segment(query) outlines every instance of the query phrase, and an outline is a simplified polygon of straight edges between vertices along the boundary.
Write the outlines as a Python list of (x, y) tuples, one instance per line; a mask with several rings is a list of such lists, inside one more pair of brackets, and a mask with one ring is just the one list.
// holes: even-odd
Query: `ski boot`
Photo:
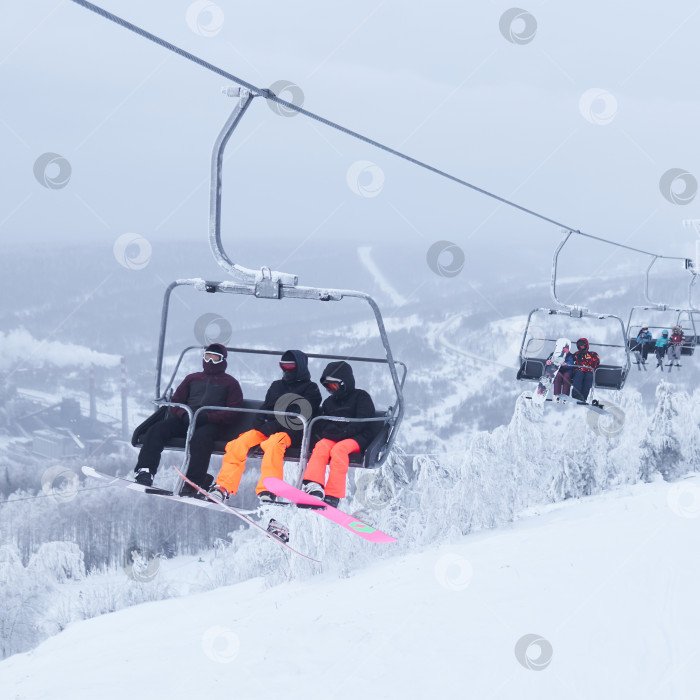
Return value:
[(136, 471), (135, 482), (141, 485), (148, 487), (152, 486), (154, 478), (151, 473), (149, 468), (145, 468), (141, 467)]
[(324, 499), (325, 492), (324, 487), (320, 484), (316, 482), (308, 480), (304, 480), (302, 487), (303, 492), (310, 495), (320, 499)]
[(289, 529), (284, 525), (280, 523), (274, 519), (271, 519), (267, 527), (267, 531), (273, 535), (276, 538), (283, 542), (288, 543), (289, 541)]
[(269, 491), (262, 491), (257, 494), (261, 504), (266, 504), (275, 503), (277, 496)]
[(218, 502), (223, 503), (229, 496), (229, 492), (222, 486), (214, 484), (209, 488), (208, 494), (212, 497), (218, 501)]

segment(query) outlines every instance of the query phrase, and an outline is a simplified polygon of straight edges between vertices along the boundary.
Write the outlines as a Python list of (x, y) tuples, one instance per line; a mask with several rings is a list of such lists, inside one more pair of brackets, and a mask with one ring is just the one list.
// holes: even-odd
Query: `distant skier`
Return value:
[(657, 361), (656, 367), (661, 369), (663, 373), (663, 361), (668, 349), (669, 339), (669, 330), (663, 330), (662, 334), (657, 340), (655, 346), (655, 354)]
[(636, 344), (634, 348), (634, 352), (637, 353), (642, 364), (645, 364), (651, 347), (653, 347), (654, 343), (652, 335), (647, 326), (643, 326), (638, 334), (636, 338)]
[[(245, 468), (248, 451), (259, 444), (264, 454), (261, 466), (261, 475), (256, 487), (256, 492), (261, 502), (274, 502), (277, 496), (266, 490), (262, 480), (266, 477), (283, 478), (284, 455), (287, 448), (301, 445), (303, 433), (303, 424), (291, 416), (278, 416), (260, 413), (254, 418), (253, 429), (243, 433), (227, 444), (221, 469), (209, 491), (214, 498), (223, 502), (230, 495), (236, 494)], [(308, 367), (308, 356), (300, 350), (288, 350), (281, 357), (279, 364), (282, 371), (282, 378), (273, 382), (267, 392), (261, 410), (270, 411), (277, 410), (304, 414), (309, 421), (320, 412), (321, 396), (318, 386), (311, 379)]]
[(567, 340), (565, 347), (565, 355), (562, 363), (557, 373), (554, 378), (553, 387), (553, 391), (556, 401), (565, 401), (565, 397), (570, 395), (573, 374), (574, 356), (570, 352), (570, 344)]
[(590, 391), (594, 382), (594, 373), (601, 362), (597, 353), (589, 350), (589, 341), (585, 338), (581, 338), (576, 342), (577, 352), (573, 355), (574, 365), (574, 373), (572, 383), (572, 396), (579, 403), (586, 403)]
[[(208, 346), (204, 352), (202, 361), (203, 371), (187, 375), (173, 394), (172, 402), (185, 404), (195, 410), (203, 406), (240, 407), (243, 402), (242, 390), (238, 381), (226, 372), (227, 364), (227, 350), (223, 345), (214, 343)], [(208, 487), (207, 470), (215, 440), (220, 438), (229, 426), (239, 419), (239, 412), (206, 410), (200, 413), (190, 443), (190, 458), (187, 477), (204, 488)], [(150, 427), (145, 436), (135, 469), (136, 475), (135, 480), (142, 485), (151, 486), (159, 465), (162, 451), (169, 440), (176, 437), (185, 437), (189, 426), (189, 417), (184, 408), (171, 407), (167, 418)], [(194, 495), (197, 490), (185, 483), (180, 495)]]
[(682, 327), (678, 325), (673, 327), (671, 335), (669, 339), (669, 345), (667, 351), (667, 355), (670, 357), (671, 361), (668, 365), (669, 366), (673, 365), (675, 360), (675, 366), (680, 367), (680, 360), (684, 338)]
[[(323, 421), (319, 420), (316, 434), (320, 439), (314, 446), (303, 477), (303, 491), (323, 499), (335, 508), (346, 493), (346, 477), (349, 467), (350, 454), (366, 449), (377, 432), (377, 423), (373, 421), (367, 422), (355, 422)], [(346, 361), (336, 361), (327, 365), (321, 377), (321, 382), (331, 395), (322, 403), (322, 415), (326, 416), (364, 419), (375, 417), (375, 408), (369, 393), (355, 387), (355, 380), (351, 366)]]

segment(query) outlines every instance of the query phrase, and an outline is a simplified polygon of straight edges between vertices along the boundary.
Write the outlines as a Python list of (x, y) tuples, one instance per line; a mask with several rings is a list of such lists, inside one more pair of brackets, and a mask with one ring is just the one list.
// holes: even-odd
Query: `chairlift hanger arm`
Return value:
[(697, 280), (698, 274), (695, 270), (691, 270), (691, 279), (689, 284), (688, 293), (689, 311), (700, 311), (693, 303), (693, 288)]

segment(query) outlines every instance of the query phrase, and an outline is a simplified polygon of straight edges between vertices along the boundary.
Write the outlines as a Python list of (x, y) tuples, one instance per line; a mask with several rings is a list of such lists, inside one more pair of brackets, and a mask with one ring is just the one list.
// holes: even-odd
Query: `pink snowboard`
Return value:
[(321, 506), (326, 508), (313, 509), (314, 512), (340, 525), (368, 541), (376, 543), (395, 543), (397, 539), (358, 520), (352, 516), (328, 505), (322, 500), (306, 493), (275, 477), (267, 477), (262, 481), (271, 492), (294, 503)]

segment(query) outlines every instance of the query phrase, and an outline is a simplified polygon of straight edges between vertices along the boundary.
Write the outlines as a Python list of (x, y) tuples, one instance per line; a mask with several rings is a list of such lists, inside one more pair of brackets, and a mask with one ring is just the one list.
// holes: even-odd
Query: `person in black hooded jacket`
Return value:
[[(203, 357), (203, 371), (190, 374), (185, 377), (174, 393), (171, 402), (186, 404), (195, 410), (203, 406), (240, 407), (244, 401), (239, 381), (227, 373), (227, 349), (222, 345), (214, 342), (205, 349)], [(190, 444), (190, 459), (187, 475), (193, 482), (205, 488), (212, 482), (207, 483), (207, 470), (215, 440), (220, 439), (226, 428), (239, 419), (240, 413), (232, 411), (205, 410), (200, 412)], [(189, 416), (185, 409), (171, 406), (168, 418), (153, 425), (146, 434), (135, 469), (137, 482), (143, 485), (150, 486), (157, 471), (165, 444), (172, 438), (186, 436), (189, 423)], [(194, 495), (197, 491), (185, 483), (181, 495)]]
[[(276, 496), (264, 488), (263, 479), (267, 477), (283, 478), (284, 453), (288, 447), (301, 445), (304, 424), (293, 416), (277, 416), (269, 414), (256, 414), (252, 428), (227, 444), (221, 470), (217, 476), (215, 482), (209, 490), (212, 496), (222, 501), (237, 492), (246, 464), (247, 453), (253, 446), (260, 445), (264, 453), (261, 466), (261, 475), (256, 487), (256, 492), (262, 502), (273, 502)], [(308, 421), (318, 414), (321, 402), (321, 395), (318, 387), (310, 378), (307, 356), (301, 350), (288, 350), (280, 358), (280, 367), (284, 373), (282, 379), (272, 382), (260, 410), (300, 413)]]
[[(315, 445), (304, 473), (303, 491), (323, 499), (335, 508), (346, 493), (346, 477), (349, 466), (349, 455), (367, 448), (376, 434), (378, 424), (373, 421), (363, 422), (317, 421), (316, 435), (319, 439)], [(364, 419), (375, 417), (375, 408), (369, 393), (356, 387), (352, 367), (346, 361), (336, 361), (327, 365), (321, 377), (321, 383), (331, 394), (322, 404), (322, 415), (338, 417)]]

